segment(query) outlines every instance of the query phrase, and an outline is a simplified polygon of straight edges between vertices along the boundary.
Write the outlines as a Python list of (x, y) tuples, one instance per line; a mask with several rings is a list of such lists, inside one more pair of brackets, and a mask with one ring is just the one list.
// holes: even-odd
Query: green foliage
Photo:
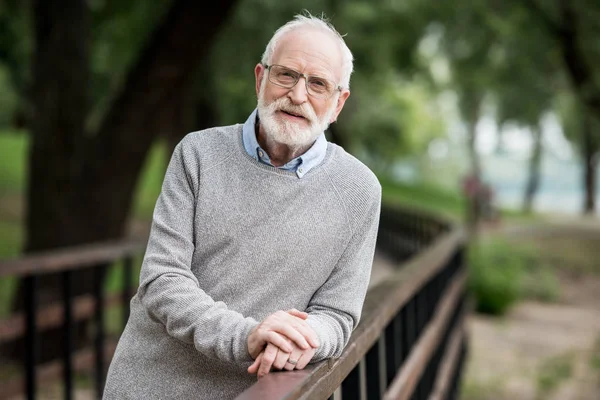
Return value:
[(152, 148), (146, 159), (135, 191), (134, 200), (134, 206), (133, 215), (138, 218), (146, 220), (151, 219), (156, 201), (160, 192), (165, 172), (166, 166), (171, 155), (166, 155), (166, 146), (164, 142), (158, 141)]
[(17, 94), (11, 81), (10, 70), (0, 63), (0, 88), (2, 88), (2, 92), (0, 95), (0, 126), (9, 126), (13, 121), (14, 115), (17, 109), (19, 99)]
[(25, 132), (4, 130), (0, 132), (0, 194), (5, 193), (19, 193), (24, 191), (26, 179), (26, 162), (29, 140)]
[(572, 376), (573, 372), (574, 355), (572, 353), (568, 353), (549, 358), (542, 363), (539, 368), (537, 381), (538, 393), (538, 399), (544, 399), (561, 384)]
[(468, 257), (470, 272), (469, 288), (476, 302), (477, 311), (494, 315), (501, 315), (521, 297), (524, 273), (527, 267), (534, 259), (533, 252), (527, 247), (499, 239), (489, 239), (485, 241), (476, 242), (470, 247)]

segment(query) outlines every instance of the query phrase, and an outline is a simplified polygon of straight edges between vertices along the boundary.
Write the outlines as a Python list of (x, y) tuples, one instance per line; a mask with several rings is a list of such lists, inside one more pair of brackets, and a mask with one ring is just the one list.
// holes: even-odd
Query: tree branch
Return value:
[(522, 2), (531, 12), (539, 17), (552, 35), (556, 36), (560, 36), (561, 32), (563, 28), (562, 24), (558, 21), (556, 21), (549, 15), (547, 11), (542, 8), (537, 2), (536, 0), (522, 0)]
[(563, 28), (559, 40), (563, 61), (565, 63), (575, 91), (582, 102), (595, 114), (600, 116), (600, 88), (594, 81), (594, 76), (580, 47), (580, 32), (577, 20), (577, 16), (572, 4), (569, 0), (559, 0), (563, 23)]

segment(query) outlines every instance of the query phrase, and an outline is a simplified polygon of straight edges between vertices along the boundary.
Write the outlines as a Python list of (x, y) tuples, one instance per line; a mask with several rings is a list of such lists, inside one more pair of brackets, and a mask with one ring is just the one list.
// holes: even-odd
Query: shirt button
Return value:
[(259, 156), (262, 158), (264, 155), (263, 151), (259, 151)]
[(301, 173), (303, 173), (303, 169), (301, 168), (299, 168), (298, 172)]

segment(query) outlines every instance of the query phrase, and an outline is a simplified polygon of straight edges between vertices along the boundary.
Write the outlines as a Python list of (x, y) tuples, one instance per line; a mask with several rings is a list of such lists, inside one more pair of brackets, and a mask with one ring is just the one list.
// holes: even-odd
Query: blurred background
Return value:
[[(470, 248), (471, 288), (477, 311), (470, 319), (470, 353), (462, 391), (463, 399), (597, 399), (600, 392), (600, 235), (597, 203), (600, 150), (600, 3), (596, 0), (518, 0), (491, 1), (337, 0), (320, 1), (228, 0), (209, 4), (184, 0), (89, 0), (41, 1), (0, 0), (0, 259), (14, 258), (23, 253), (146, 234), (171, 150), (188, 131), (243, 122), (256, 106), (253, 70), (274, 30), (303, 10), (329, 17), (356, 57), (350, 97), (340, 117), (326, 135), (375, 170), (383, 186), (384, 201), (436, 212), (468, 225), (473, 238)], [(8, 317), (15, 305), (16, 279), (0, 279), (0, 318)], [(10, 379), (10, 372), (0, 371), (0, 379)]]

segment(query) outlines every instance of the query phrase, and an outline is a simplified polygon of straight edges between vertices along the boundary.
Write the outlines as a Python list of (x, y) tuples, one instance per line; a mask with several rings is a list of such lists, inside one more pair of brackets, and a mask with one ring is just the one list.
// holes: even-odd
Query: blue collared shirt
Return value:
[[(290, 171), (295, 172), (300, 179), (313, 168), (321, 163), (326, 155), (327, 147), (327, 142), (324, 133), (321, 133), (313, 145), (303, 154), (291, 160), (287, 163), (279, 168)], [(243, 134), (243, 144), (246, 151), (253, 158), (269, 166), (273, 166), (266, 151), (260, 147), (256, 137), (255, 126), (257, 115), (257, 109), (255, 109), (243, 125), (242, 136)]]

